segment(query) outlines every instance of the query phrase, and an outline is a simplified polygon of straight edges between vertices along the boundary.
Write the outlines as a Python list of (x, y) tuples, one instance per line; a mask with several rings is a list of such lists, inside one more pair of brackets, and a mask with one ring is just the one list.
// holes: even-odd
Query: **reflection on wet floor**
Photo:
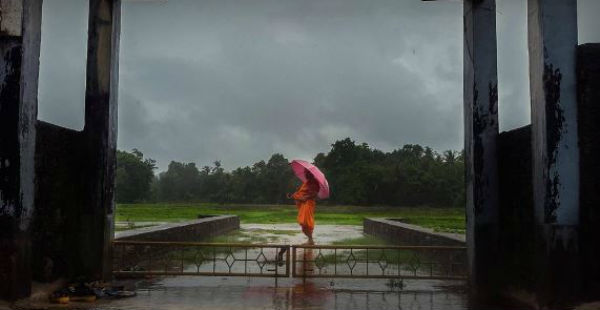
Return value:
[[(138, 295), (134, 298), (98, 303), (99, 309), (256, 309), (286, 310), (349, 309), (467, 309), (467, 304), (463, 281), (437, 280), (362, 279), (290, 278), (215, 277), (204, 276), (175, 276), (171, 277), (157, 277), (134, 281)], [(219, 237), (211, 242), (235, 242), (291, 244), (303, 243), (305, 239), (296, 225), (285, 224), (277, 225), (263, 225), (252, 224), (243, 226), (240, 231)], [(330, 244), (337, 241), (364, 237), (361, 226), (345, 226), (321, 225), (315, 231), (315, 240), (317, 244)], [(302, 266), (303, 270), (314, 269), (314, 266)], [(306, 262), (314, 261), (311, 257), (305, 258)], [(268, 255), (275, 257), (275, 252)]]
[(286, 279), (275, 286), (272, 279), (219, 278), (174, 277), (153, 281), (144, 281), (139, 284), (138, 296), (132, 299), (113, 301), (107, 309), (271, 309), (275, 310), (292, 309), (447, 309), (467, 309), (464, 292), (455, 288), (461, 283), (450, 283), (446, 281), (408, 281), (403, 289), (390, 288), (384, 280), (346, 280), (342, 281), (321, 279), (317, 280)]

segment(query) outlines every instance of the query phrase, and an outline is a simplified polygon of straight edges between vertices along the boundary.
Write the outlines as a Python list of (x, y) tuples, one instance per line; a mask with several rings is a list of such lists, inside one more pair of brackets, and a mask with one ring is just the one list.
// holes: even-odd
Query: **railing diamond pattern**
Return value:
[(139, 241), (114, 241), (113, 246), (113, 274), (122, 277), (128, 276), (161, 275), (198, 275), (231, 276), (287, 277), (289, 277), (290, 256), (289, 251), (279, 261), (277, 254), (281, 248), (288, 248), (288, 245), (244, 244), (197, 243), (191, 242), (161, 242)]
[[(254, 276), (263, 277), (298, 277), (309, 278), (313, 277), (330, 278), (362, 278), (465, 279), (466, 271), (466, 247), (398, 246), (357, 246), (301, 245), (237, 244), (211, 243), (126, 241), (114, 241), (113, 246), (113, 273), (117, 276), (172, 275)], [(279, 256), (281, 250), (285, 250), (285, 255)]]
[(466, 247), (430, 246), (373, 246), (293, 245), (292, 250), (292, 273), (293, 277), (318, 278), (401, 278), (424, 279), (466, 279)]

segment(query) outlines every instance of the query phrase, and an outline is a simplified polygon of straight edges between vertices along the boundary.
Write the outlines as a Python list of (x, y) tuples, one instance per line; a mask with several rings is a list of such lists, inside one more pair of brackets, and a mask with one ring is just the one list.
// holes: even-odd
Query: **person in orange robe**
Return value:
[[(299, 223), (302, 228), (303, 233), (309, 238), (308, 244), (314, 244), (313, 237), (313, 232), (315, 224), (314, 219), (314, 211), (316, 204), (316, 200), (320, 187), (313, 175), (307, 169), (305, 171), (306, 180), (295, 193), (286, 195), (288, 199), (294, 199), (298, 210), (297, 222)], [(281, 248), (277, 255), (277, 259), (282, 265), (283, 261), (283, 256), (287, 249), (288, 248)]]
[(305, 170), (306, 181), (301, 186), (294, 194), (290, 195), (288, 193), (288, 198), (294, 199), (298, 210), (297, 222), (299, 223), (302, 228), (303, 233), (309, 238), (309, 243), (313, 244), (313, 232), (315, 224), (314, 219), (314, 211), (316, 204), (316, 200), (319, 189), (319, 184), (311, 173), (307, 170)]

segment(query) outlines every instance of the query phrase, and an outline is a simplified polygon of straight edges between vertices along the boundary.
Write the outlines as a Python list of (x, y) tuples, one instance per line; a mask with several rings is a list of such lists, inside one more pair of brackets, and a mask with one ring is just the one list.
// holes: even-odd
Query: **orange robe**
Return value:
[(316, 203), (315, 199), (316, 199), (319, 191), (319, 187), (318, 183), (314, 182), (304, 182), (300, 188), (292, 195), (292, 198), (296, 200), (295, 202), (298, 209), (297, 221), (305, 230), (306, 228), (311, 234), (315, 226), (314, 221), (314, 211)]

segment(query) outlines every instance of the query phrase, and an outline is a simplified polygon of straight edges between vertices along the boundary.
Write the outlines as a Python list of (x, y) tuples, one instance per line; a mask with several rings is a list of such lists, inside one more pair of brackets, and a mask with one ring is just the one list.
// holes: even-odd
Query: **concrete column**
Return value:
[(492, 291), (491, 287), (495, 285), (494, 269), (490, 267), (496, 265), (498, 213), (498, 181), (497, 158), (498, 123), (497, 106), (498, 102), (496, 36), (496, 11), (495, 0), (464, 0), (464, 116), (466, 168), (466, 203), (468, 258), (472, 291), (476, 296), (483, 297)]
[(41, 0), (0, 0), (0, 7), (0, 299), (15, 299), (29, 296), (31, 287), (31, 259), (30, 224), (34, 207), (34, 182), (35, 124), (37, 116), (37, 95), (40, 37), (41, 27)]
[(578, 257), (579, 193), (579, 156), (577, 114), (576, 78), (577, 18), (577, 0), (528, 0), (528, 37), (530, 68), (530, 85), (532, 116), (533, 171), (534, 210), (539, 249), (539, 268), (542, 291), (549, 301), (576, 297), (577, 287), (580, 282), (576, 266)]
[(578, 49), (578, 122), (580, 153), (580, 219), (579, 242), (582, 261), (580, 268), (583, 274), (583, 290), (586, 294), (585, 299), (592, 300), (600, 293), (600, 242), (600, 193), (600, 162), (598, 158), (600, 154), (600, 108), (600, 51), (600, 43), (580, 45)]
[(90, 276), (108, 279), (111, 274), (111, 243), (113, 238), (114, 182), (116, 163), (117, 117), (117, 104), (120, 22), (121, 0), (90, 0), (88, 39), (87, 72), (85, 106), (85, 122), (84, 134), (87, 141), (89, 168), (88, 174), (90, 181), (86, 207), (82, 215), (81, 227), (86, 233), (87, 240), (83, 240), (80, 248), (81, 254), (85, 259), (84, 271)]

